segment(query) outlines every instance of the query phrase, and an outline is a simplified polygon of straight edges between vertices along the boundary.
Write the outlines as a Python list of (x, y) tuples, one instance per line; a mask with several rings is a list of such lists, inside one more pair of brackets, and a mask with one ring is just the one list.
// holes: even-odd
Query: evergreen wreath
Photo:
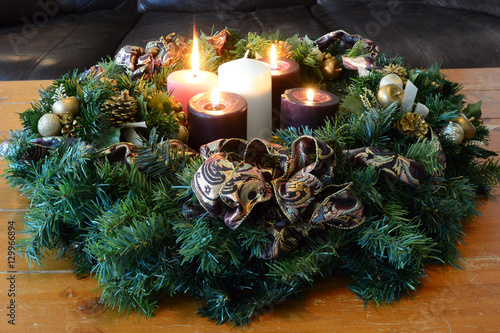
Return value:
[[(466, 105), (458, 83), (452, 82), (440, 73), (438, 64), (422, 70), (406, 67), (402, 58), (373, 52), (373, 45), (359, 37), (336, 31), (314, 41), (306, 37), (249, 33), (246, 37), (227, 29), (209, 38), (200, 32), (201, 68), (215, 72), (220, 64), (242, 56), (250, 49), (250, 56), (265, 56), (271, 43), (278, 43), (278, 51), (300, 63), (302, 83), (338, 94), (342, 102), (339, 112), (318, 129), (289, 128), (276, 131), (270, 144), (261, 140), (243, 143), (247, 149), (258, 149), (259, 164), (274, 164), (278, 158), (293, 159), (296, 146), (313, 148), (305, 152), (314, 162), (313, 173), (331, 193), (316, 195), (326, 203), (331, 196), (340, 200), (339, 215), (331, 220), (318, 215), (322, 205), (295, 210), (284, 227), (278, 198), (257, 204), (266, 209), (255, 209), (235, 226), (227, 227), (224, 216), (206, 208), (197, 197), (194, 177), (215, 153), (233, 148), (224, 140), (203, 157), (182, 144), (182, 127), (186, 125), (180, 106), (166, 89), (166, 75), (183, 67), (189, 44), (175, 33), (152, 42), (145, 48), (129, 47), (115, 59), (106, 59), (84, 73), (71, 72), (54, 81), (21, 116), (23, 128), (12, 132), (2, 147), (2, 157), (10, 164), (4, 178), (32, 201), (23, 225), (28, 236), (20, 245), (26, 260), (40, 264), (46, 253), (54, 250), (60, 255), (71, 254), (76, 275), (90, 275), (98, 279), (103, 304), (124, 314), (132, 310), (151, 317), (163, 297), (184, 293), (206, 302), (198, 311), (215, 322), (245, 325), (265, 307), (300, 293), (318, 277), (341, 273), (353, 278), (349, 289), (367, 302), (390, 303), (419, 288), (427, 264), (438, 263), (459, 267), (462, 257), (456, 246), (464, 236), (463, 225), (478, 216), (479, 195), (488, 193), (500, 180), (500, 167), (494, 153), (482, 147), (488, 143), (488, 130), (481, 121), (480, 103)], [(426, 118), (415, 113), (402, 114), (396, 103), (383, 108), (376, 97), (381, 80), (390, 72), (405, 82), (410, 81), (419, 89), (415, 101), (429, 109)], [(56, 112), (55, 104), (62, 101), (80, 110), (62, 107), (60, 136), (41, 136), (38, 124), (42, 116)], [(462, 140), (456, 140), (462, 112), (476, 129)], [(343, 64), (339, 77), (327, 77), (323, 67), (329, 58)], [(289, 169), (287, 182), (299, 171)], [(353, 67), (371, 70), (363, 76)], [(346, 201), (351, 209), (345, 213)]]

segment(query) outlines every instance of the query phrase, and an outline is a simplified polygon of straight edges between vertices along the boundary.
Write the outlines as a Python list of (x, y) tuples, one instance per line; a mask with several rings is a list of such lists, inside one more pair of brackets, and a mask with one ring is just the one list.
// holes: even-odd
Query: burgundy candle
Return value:
[(271, 56), (263, 58), (259, 60), (271, 64), (272, 86), (272, 106), (273, 110), (272, 117), (272, 126), (273, 132), (280, 127), (280, 122), (281, 96), (285, 90), (292, 88), (299, 87), (300, 85), (300, 68), (297, 62), (292, 59), (280, 57), (277, 58), (274, 44), (271, 49)]
[(206, 92), (197, 95), (191, 98), (188, 104), (188, 118), (190, 129), (188, 144), (191, 148), (198, 150), (200, 146), (218, 139), (225, 138), (239, 138), (246, 139), (247, 133), (247, 103), (244, 97), (238, 94), (229, 92), (211, 93)]
[[(307, 126), (312, 129), (316, 129), (324, 124), (326, 118), (334, 116), (338, 109), (339, 99), (337, 96), (328, 92), (316, 89), (301, 88), (287, 89), (281, 97), (281, 128)], [(308, 96), (308, 90), (312, 91), (312, 96)]]

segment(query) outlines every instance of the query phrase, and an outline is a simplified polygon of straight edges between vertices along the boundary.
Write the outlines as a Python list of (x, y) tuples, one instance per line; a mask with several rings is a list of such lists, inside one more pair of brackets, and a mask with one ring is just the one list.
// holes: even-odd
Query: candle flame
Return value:
[(217, 108), (219, 105), (219, 92), (217, 86), (215, 86), (212, 91), (211, 94), (211, 100), (213, 108)]
[(198, 43), (197, 37), (195, 32), (193, 32), (193, 48), (191, 58), (191, 67), (194, 78), (198, 75), (200, 66), (199, 56)]
[(308, 89), (306, 95), (307, 93), (307, 98), (308, 102), (314, 102), (314, 93), (312, 89)]
[(276, 50), (274, 44), (271, 46), (270, 57), (270, 62), (271, 68), (272, 70), (276, 70), (278, 66), (277, 63), (277, 57)]

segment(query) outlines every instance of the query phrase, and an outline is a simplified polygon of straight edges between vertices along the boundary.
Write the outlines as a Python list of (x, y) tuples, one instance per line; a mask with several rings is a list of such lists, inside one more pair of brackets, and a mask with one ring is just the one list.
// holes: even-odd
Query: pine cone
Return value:
[(61, 134), (66, 137), (76, 137), (78, 128), (80, 127), (80, 125), (78, 121), (78, 119), (74, 119), (69, 123), (65, 124), (61, 130)]
[(398, 75), (401, 79), (403, 82), (403, 84), (406, 84), (407, 78), (406, 79), (407, 74), (406, 70), (404, 67), (397, 65), (391, 64), (387, 66), (384, 66), (384, 68), (381, 72), (385, 75), (392, 74), (392, 73)]
[(396, 122), (395, 127), (406, 135), (411, 134), (417, 138), (423, 138), (427, 134), (428, 130), (428, 125), (425, 120), (423, 115), (418, 113), (410, 112), (406, 114)]
[(115, 126), (119, 126), (126, 123), (134, 122), (134, 118), (137, 112), (137, 106), (136, 102), (134, 98), (130, 96), (128, 90), (123, 90), (119, 96), (114, 96), (110, 99), (106, 100), (101, 106), (101, 111), (108, 113), (110, 122)]
[(68, 125), (72, 123), (74, 119), (72, 113), (66, 112), (62, 114), (61, 117), (60, 121), (63, 126)]

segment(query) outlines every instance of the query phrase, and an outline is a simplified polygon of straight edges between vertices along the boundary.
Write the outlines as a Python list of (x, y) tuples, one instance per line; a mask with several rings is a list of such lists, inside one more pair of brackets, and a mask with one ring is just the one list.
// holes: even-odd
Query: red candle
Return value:
[(326, 117), (333, 117), (338, 109), (339, 99), (337, 96), (328, 92), (316, 89), (299, 88), (287, 89), (281, 97), (281, 128), (307, 126), (313, 130), (324, 125)]
[(273, 110), (272, 125), (273, 132), (280, 127), (280, 118), (281, 96), (285, 90), (292, 88), (299, 87), (300, 85), (300, 68), (297, 62), (292, 59), (280, 57), (277, 57), (274, 45), (272, 45), (270, 57), (262, 58), (259, 60), (270, 64), (271, 68), (272, 84), (272, 106)]
[(229, 92), (219, 92), (215, 90), (211, 93), (202, 93), (195, 96), (188, 102), (188, 118), (190, 129), (190, 133), (188, 143), (191, 148), (198, 150), (200, 146), (218, 139), (227, 138), (239, 138), (246, 139), (247, 135), (247, 103), (244, 97), (238, 94)]
[(191, 98), (196, 95), (203, 92), (210, 91), (217, 85), (218, 78), (216, 74), (206, 71), (200, 71), (198, 43), (195, 33), (193, 31), (193, 49), (191, 57), (191, 69), (175, 71), (168, 75), (167, 80), (167, 89), (181, 104), (184, 108), (184, 112), (186, 106)]

